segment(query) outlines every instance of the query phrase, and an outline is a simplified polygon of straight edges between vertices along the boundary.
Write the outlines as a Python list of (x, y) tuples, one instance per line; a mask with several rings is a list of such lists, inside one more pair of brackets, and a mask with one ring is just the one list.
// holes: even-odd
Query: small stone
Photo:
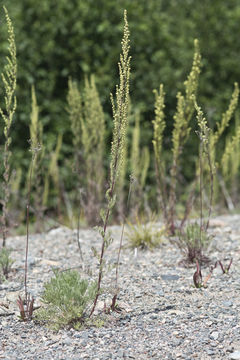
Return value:
[(235, 351), (231, 354), (230, 354), (229, 358), (232, 360), (239, 360), (240, 358), (240, 351)]
[(167, 281), (175, 281), (179, 279), (180, 277), (178, 275), (164, 274), (166, 275), (161, 275), (162, 280)]
[(215, 340), (217, 340), (219, 336), (219, 333), (217, 331), (213, 331), (210, 335), (210, 339)]
[(223, 306), (228, 307), (229, 307), (233, 306), (233, 302), (230, 300), (226, 301), (223, 302)]
[(164, 296), (165, 295), (163, 291), (161, 289), (160, 291), (156, 291), (156, 295), (159, 296)]

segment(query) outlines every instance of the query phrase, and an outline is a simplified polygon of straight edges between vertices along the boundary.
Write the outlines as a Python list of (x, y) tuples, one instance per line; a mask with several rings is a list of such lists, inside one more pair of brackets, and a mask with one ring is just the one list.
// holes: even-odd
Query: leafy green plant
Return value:
[(51, 327), (57, 330), (63, 327), (78, 327), (83, 324), (83, 323), (88, 316), (88, 311), (96, 295), (97, 287), (96, 282), (90, 282), (86, 279), (82, 279), (77, 271), (70, 270), (62, 272), (55, 270), (54, 272), (54, 276), (49, 282), (44, 284), (44, 290), (41, 301), (47, 305), (38, 310), (36, 316), (38, 320), (46, 322)]
[(133, 223), (128, 222), (128, 225), (130, 229), (127, 234), (127, 239), (130, 247), (133, 248), (138, 248), (144, 250), (152, 250), (160, 245), (163, 241), (163, 236), (165, 235), (166, 231), (164, 228), (159, 230), (160, 229), (157, 229), (155, 220), (153, 219), (150, 221), (145, 223), (143, 219), (142, 219), (138, 217), (136, 219), (136, 224), (131, 224)]
[(10, 257), (11, 251), (5, 247), (3, 247), (0, 251), (0, 268), (2, 273), (5, 278), (8, 278), (8, 275), (11, 269), (11, 267), (14, 262)]
[(4, 248), (6, 245), (7, 230), (8, 224), (8, 205), (10, 193), (9, 189), (10, 171), (10, 161), (11, 155), (10, 146), (12, 140), (10, 136), (10, 131), (12, 124), (14, 114), (16, 110), (17, 103), (15, 93), (16, 89), (17, 75), (17, 71), (16, 48), (14, 30), (11, 19), (9, 17), (7, 9), (4, 7), (5, 16), (7, 24), (8, 34), (8, 44), (9, 42), (8, 50), (9, 54), (6, 59), (7, 59), (7, 63), (4, 68), (4, 71), (1, 75), (2, 80), (4, 87), (5, 97), (4, 95), (5, 106), (4, 108), (0, 107), (0, 114), (4, 122), (4, 135), (5, 139), (3, 155), (4, 172), (3, 177), (3, 199), (1, 200), (2, 206), (2, 215), (1, 220), (2, 226), (3, 242), (2, 244)]

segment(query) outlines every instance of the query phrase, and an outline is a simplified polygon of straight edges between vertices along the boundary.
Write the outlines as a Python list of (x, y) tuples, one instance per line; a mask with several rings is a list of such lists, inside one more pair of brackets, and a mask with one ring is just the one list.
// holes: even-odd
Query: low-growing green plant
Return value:
[(89, 310), (95, 298), (97, 289), (97, 282), (90, 282), (86, 279), (82, 279), (77, 271), (69, 270), (62, 272), (55, 270), (54, 275), (49, 282), (44, 284), (44, 290), (41, 301), (46, 305), (39, 309), (36, 314), (36, 318), (47, 323), (53, 329), (58, 330), (63, 327), (74, 327), (79, 328), (85, 320), (89, 318)]
[(10, 256), (11, 252), (11, 250), (10, 250), (5, 247), (3, 247), (0, 251), (0, 267), (3, 277), (4, 278), (8, 278), (8, 275), (11, 269), (11, 267), (14, 262), (11, 258)]
[(136, 223), (134, 224), (128, 222), (129, 230), (127, 234), (127, 239), (130, 247), (133, 248), (138, 248), (144, 250), (152, 250), (160, 245), (163, 241), (163, 236), (164, 236), (166, 232), (165, 228), (159, 230), (156, 226), (156, 222), (153, 219), (148, 222), (146, 222), (142, 219), (138, 217), (136, 219)]

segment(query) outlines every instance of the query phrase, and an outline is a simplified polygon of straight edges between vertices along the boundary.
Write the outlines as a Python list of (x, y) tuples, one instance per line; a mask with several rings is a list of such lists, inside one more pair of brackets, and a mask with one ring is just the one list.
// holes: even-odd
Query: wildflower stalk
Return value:
[(164, 118), (164, 109), (165, 105), (164, 103), (165, 93), (163, 89), (163, 85), (161, 84), (158, 92), (157, 90), (154, 91), (155, 95), (155, 118), (153, 121), (154, 132), (153, 137), (153, 144), (155, 159), (155, 166), (157, 178), (159, 195), (160, 195), (160, 204), (163, 214), (166, 223), (168, 218), (167, 214), (166, 185), (165, 181), (163, 177), (164, 171), (164, 163), (162, 157), (162, 150), (163, 134), (166, 124)]
[(33, 150), (30, 168), (28, 186), (27, 204), (26, 207), (26, 239), (25, 258), (25, 270), (24, 283), (25, 295), (25, 299), (27, 299), (28, 292), (27, 291), (27, 285), (28, 265), (28, 258), (29, 238), (29, 211), (30, 207), (31, 189), (32, 179), (34, 164), (36, 156), (36, 152), (34, 151)]
[(167, 223), (172, 234), (174, 234), (175, 230), (175, 226), (174, 222), (176, 205), (176, 190), (177, 178), (178, 170), (179, 158), (182, 152), (183, 146), (186, 142), (188, 138), (191, 129), (189, 125), (191, 119), (194, 111), (194, 106), (193, 97), (196, 96), (198, 85), (198, 80), (200, 72), (201, 58), (198, 40), (194, 40), (194, 45), (195, 49), (192, 67), (191, 71), (187, 79), (184, 84), (185, 86), (185, 96), (179, 92), (177, 95), (177, 110), (174, 116), (174, 126), (172, 138), (173, 146), (172, 148), (173, 158), (172, 166), (170, 172), (170, 185), (169, 204), (168, 219)]
[(32, 111), (31, 115), (30, 136), (30, 150), (32, 154), (29, 173), (28, 184), (27, 200), (26, 211), (26, 238), (25, 261), (25, 275), (24, 279), (25, 297), (26, 303), (28, 298), (27, 285), (28, 263), (29, 234), (29, 226), (30, 218), (29, 214), (31, 198), (32, 182), (34, 174), (35, 169), (37, 164), (38, 153), (41, 149), (41, 145), (39, 142), (42, 138), (42, 127), (40, 123), (39, 125), (38, 118), (38, 109), (36, 99), (35, 90), (32, 86)]
[[(204, 230), (204, 231), (208, 230), (209, 222), (211, 216), (213, 201), (213, 193), (214, 171), (214, 166), (212, 160), (210, 146), (210, 128), (208, 127), (206, 118), (204, 117), (201, 108), (197, 104), (195, 97), (194, 102), (197, 113), (197, 120), (199, 129), (198, 134), (200, 141), (199, 167), (200, 195), (200, 231)], [(203, 172), (204, 168), (203, 163), (203, 158), (206, 154), (210, 177), (210, 195), (209, 199), (208, 212), (207, 221), (204, 227), (203, 222)]]
[(5, 103), (4, 111), (0, 106), (0, 114), (4, 121), (4, 131), (5, 141), (3, 155), (4, 172), (3, 177), (3, 189), (2, 210), (3, 212), (1, 221), (2, 223), (2, 231), (3, 239), (2, 246), (5, 247), (6, 245), (7, 230), (8, 216), (8, 205), (10, 193), (9, 189), (10, 169), (10, 159), (11, 155), (10, 146), (11, 142), (10, 131), (13, 119), (14, 114), (16, 110), (17, 103), (15, 93), (16, 89), (17, 69), (16, 51), (15, 38), (13, 26), (7, 10), (5, 7), (3, 7), (7, 24), (9, 46), (8, 47), (9, 56), (7, 56), (7, 63), (4, 68), (4, 71), (1, 75), (4, 87), (5, 93), (4, 99)]
[(115, 188), (116, 183), (122, 163), (124, 145), (126, 136), (126, 132), (128, 121), (129, 82), (130, 72), (129, 41), (129, 33), (126, 9), (124, 12), (124, 29), (122, 43), (122, 52), (120, 56), (120, 61), (118, 65), (119, 68), (120, 84), (116, 86), (116, 106), (112, 94), (111, 99), (113, 114), (113, 120), (114, 126), (113, 133), (113, 137), (111, 149), (110, 174), (109, 188), (106, 193), (107, 204), (107, 208), (105, 212), (101, 212), (101, 216), (103, 221), (103, 225), (100, 229), (100, 233), (102, 237), (102, 244), (99, 262), (99, 271), (96, 295), (90, 314), (90, 318), (95, 310), (98, 299), (100, 294), (101, 284), (103, 274), (104, 254), (106, 248), (111, 240), (106, 233), (109, 218), (116, 201)]

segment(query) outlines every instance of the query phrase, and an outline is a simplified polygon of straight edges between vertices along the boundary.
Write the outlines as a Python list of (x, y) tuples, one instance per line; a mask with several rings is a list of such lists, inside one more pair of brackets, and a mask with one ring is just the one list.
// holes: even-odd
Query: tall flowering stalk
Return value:
[(107, 227), (110, 215), (115, 204), (116, 200), (115, 188), (117, 180), (123, 160), (124, 152), (124, 146), (126, 138), (126, 132), (128, 121), (129, 84), (130, 72), (130, 60), (129, 53), (130, 45), (128, 23), (126, 9), (124, 12), (124, 29), (122, 43), (122, 52), (120, 55), (120, 60), (118, 64), (119, 70), (120, 83), (116, 87), (116, 94), (114, 99), (111, 93), (111, 99), (113, 115), (113, 122), (114, 126), (113, 131), (113, 138), (111, 148), (110, 174), (108, 191), (106, 192), (107, 206), (106, 210), (101, 211), (101, 216), (103, 223), (102, 227), (98, 228), (102, 237), (102, 245), (99, 260), (99, 268), (98, 281), (96, 295), (90, 314), (90, 317), (94, 312), (100, 293), (102, 277), (103, 277), (104, 253), (106, 248), (112, 240), (110, 236), (107, 235)]
[(11, 143), (10, 130), (12, 123), (14, 114), (16, 110), (17, 103), (15, 93), (16, 89), (17, 71), (16, 49), (15, 40), (14, 29), (10, 17), (9, 17), (7, 9), (3, 6), (7, 25), (8, 35), (8, 42), (9, 44), (8, 49), (9, 55), (5, 58), (7, 59), (7, 63), (4, 68), (4, 71), (1, 75), (2, 80), (4, 87), (5, 94), (4, 99), (5, 104), (4, 108), (0, 108), (0, 114), (4, 121), (4, 131), (5, 141), (3, 155), (4, 172), (3, 177), (3, 199), (1, 200), (2, 206), (2, 216), (1, 220), (2, 226), (2, 233), (3, 239), (2, 246), (5, 247), (6, 245), (7, 230), (8, 218), (8, 205), (10, 193), (9, 189), (10, 171), (10, 159), (11, 155), (10, 146)]

